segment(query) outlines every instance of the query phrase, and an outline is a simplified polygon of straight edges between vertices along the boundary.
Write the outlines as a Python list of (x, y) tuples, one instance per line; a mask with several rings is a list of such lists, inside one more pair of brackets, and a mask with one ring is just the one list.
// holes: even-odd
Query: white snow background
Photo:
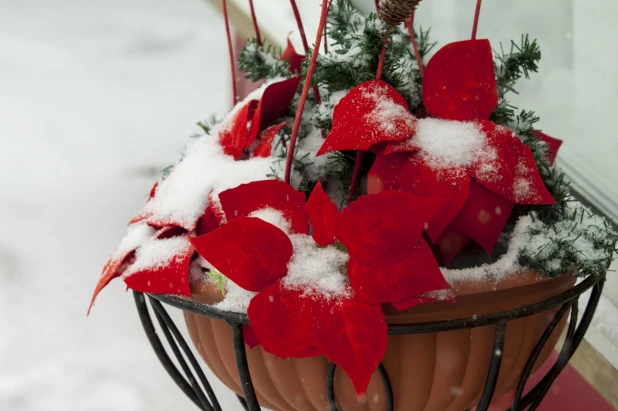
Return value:
[[(142, 331), (130, 292), (125, 294), (122, 281), (113, 282), (101, 295), (89, 319), (86, 315), (89, 299), (106, 258), (125, 232), (124, 225), (145, 201), (160, 164), (175, 161), (188, 136), (198, 129), (192, 125), (212, 112), (221, 114), (230, 107), (227, 51), (222, 17), (203, 0), (0, 0), (0, 411), (155, 411), (196, 409), (165, 373)], [(226, 410), (242, 409), (236, 399), (214, 378), (210, 379)]]

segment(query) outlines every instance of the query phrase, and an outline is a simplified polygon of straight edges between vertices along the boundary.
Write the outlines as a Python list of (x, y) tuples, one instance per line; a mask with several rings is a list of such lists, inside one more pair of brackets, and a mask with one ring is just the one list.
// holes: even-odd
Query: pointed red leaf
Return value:
[(445, 229), (437, 243), (439, 247), (445, 266), (448, 266), (464, 247), (471, 241), (470, 237), (460, 230), (453, 224), (449, 224)]
[(157, 188), (158, 186), (158, 182), (156, 182), (151, 189), (151, 190), (149, 194), (149, 200), (155, 197)]
[(113, 279), (120, 275), (120, 269), (129, 259), (133, 254), (135, 250), (143, 244), (155, 237), (157, 233), (154, 229), (146, 224), (137, 224), (129, 227), (127, 235), (123, 239), (116, 250), (110, 256), (103, 269), (94, 291), (88, 310), (89, 313), (98, 295), (109, 283)]
[(386, 321), (380, 305), (370, 305), (357, 298), (353, 297), (345, 300), (322, 300), (314, 302), (316, 314), (315, 339), (315, 345), (326, 357), (344, 370), (352, 381), (359, 398), (363, 398), (371, 377), (376, 370), (385, 353), (388, 339)]
[(554, 138), (542, 132), (538, 131), (532, 133), (538, 138), (543, 141), (547, 144), (547, 151), (546, 156), (551, 167), (554, 164), (557, 154), (563, 142), (562, 140)]
[(281, 59), (289, 62), (290, 66), (290, 71), (293, 73), (300, 73), (302, 64), (305, 58), (305, 56), (297, 53), (292, 43), (288, 36), (287, 46), (281, 56)]
[(488, 255), (491, 255), (494, 247), (508, 219), (514, 204), (509, 200), (492, 192), (474, 180), (470, 182), (470, 193), (468, 199), (461, 210), (453, 220), (453, 224), (460, 230), (481, 245)]
[(247, 290), (257, 292), (272, 284), (287, 274), (287, 265), (292, 257), (293, 251), (292, 243), (287, 235), (277, 227), (260, 219), (251, 217), (239, 217), (222, 226), (211, 233), (190, 239), (197, 252), (219, 271), (241, 287)]
[(421, 197), (408, 193), (396, 191), (384, 191), (379, 193), (363, 196), (345, 208), (335, 224), (336, 238), (345, 245), (350, 257), (364, 264), (379, 268), (387, 266), (407, 257), (414, 248), (426, 224), (444, 204), (444, 199)]
[(517, 204), (555, 204), (555, 201), (547, 189), (540, 175), (530, 148), (522, 143), (520, 139), (510, 130), (489, 121), (483, 121), (479, 123), (487, 137), (487, 148), (484, 154), (479, 156), (479, 160), (470, 168), (470, 174), (487, 188)]
[(372, 145), (384, 141), (400, 141), (412, 136), (416, 130), (417, 120), (409, 111), (406, 100), (391, 86), (382, 80), (372, 80), (355, 87), (335, 106), (333, 116), (333, 124), (330, 132), (317, 154), (319, 156), (333, 151), (350, 150), (368, 150)]
[(335, 241), (335, 222), (339, 214), (336, 204), (330, 198), (327, 193), (323, 190), (321, 182), (318, 181), (311, 194), (309, 199), (306, 204), (305, 209), (309, 216), (312, 228), (312, 236), (316, 243), (323, 247), (333, 244)]
[(318, 356), (320, 356), (323, 354), (315, 347), (312, 347), (305, 349), (298, 352), (290, 356), (292, 358), (310, 358)]
[(281, 212), (290, 223), (292, 232), (299, 234), (309, 234), (308, 218), (304, 209), (305, 205), (305, 195), (284, 182), (280, 180), (260, 180), (223, 191), (219, 195), (221, 207), (228, 221), (240, 217), (247, 216), (256, 211), (271, 208)]
[(252, 326), (250, 325), (244, 325), (242, 326), (243, 330), (243, 334), (245, 343), (250, 349), (255, 348), (255, 347), (260, 345), (259, 341), (256, 336)]
[(455, 303), (455, 296), (451, 290), (441, 290), (439, 291), (433, 291), (422, 294), (403, 300), (396, 302), (390, 304), (397, 310), (405, 310), (412, 307), (419, 305), (436, 302), (444, 302)]
[(205, 212), (200, 219), (197, 226), (196, 231), (196, 235), (199, 236), (210, 233), (216, 229), (220, 226), (220, 224), (211, 206), (209, 206), (205, 211)]
[(426, 231), (431, 241), (435, 243), (440, 237), (446, 226), (452, 221), (464, 204), (468, 196), (468, 187), (470, 179), (466, 170), (462, 168), (456, 168), (433, 170), (419, 155), (413, 155), (407, 163), (403, 166), (398, 178), (401, 190), (425, 197), (442, 198), (446, 200), (444, 206), (438, 210), (428, 222)]
[(257, 142), (256, 148), (252, 150), (252, 157), (263, 157), (265, 158), (270, 157), (272, 150), (272, 143), (275, 137), (284, 126), (287, 125), (287, 121), (279, 124), (272, 126), (260, 133), (260, 136)]
[(301, 78), (299, 76), (288, 79), (271, 83), (265, 89), (260, 99), (252, 121), (249, 135), (247, 145), (251, 145), (255, 140), (261, 131), (265, 129), (284, 114), (289, 107), (296, 93)]
[(250, 144), (248, 141), (249, 134), (247, 128), (249, 120), (252, 117), (257, 105), (257, 100), (249, 100), (238, 104), (242, 104), (232, 112), (221, 125), (219, 132), (219, 140), (225, 154), (232, 156), (237, 160), (243, 158), (245, 148)]
[(304, 295), (304, 290), (292, 290), (284, 287), (281, 280), (259, 292), (250, 302), (247, 313), (255, 335), (265, 351), (281, 358), (288, 358), (300, 354), (307, 354), (306, 350), (313, 347), (312, 323), (313, 319), (311, 308), (311, 299)]
[(397, 182), (397, 178), (401, 169), (411, 155), (410, 153), (397, 153), (390, 155), (386, 155), (384, 151), (379, 153), (378, 153), (370, 170), (367, 177), (367, 190), (368, 194), (376, 193), (387, 190), (399, 190), (399, 183)]
[(428, 244), (421, 238), (408, 257), (393, 264), (379, 269), (367, 266), (354, 260), (350, 260), (347, 267), (347, 271), (350, 283), (356, 294), (362, 300), (372, 304), (379, 304), (395, 302), (430, 291), (449, 289), (449, 285), (444, 278)]
[(430, 60), (425, 68), (423, 80), (423, 102), (427, 110), (432, 116), (443, 119), (465, 121), (481, 119), (487, 119), (498, 104), (498, 100), (491, 46), (487, 39), (461, 41), (448, 44), (438, 51)]
[(130, 289), (140, 292), (158, 294), (169, 294), (187, 296), (192, 296), (189, 281), (189, 266), (193, 253), (193, 249), (185, 236), (153, 240), (136, 250), (135, 261), (122, 275), (123, 280)]

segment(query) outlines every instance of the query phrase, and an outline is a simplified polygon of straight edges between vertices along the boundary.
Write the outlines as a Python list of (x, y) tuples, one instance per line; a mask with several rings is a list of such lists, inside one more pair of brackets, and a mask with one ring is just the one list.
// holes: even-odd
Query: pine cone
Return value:
[(391, 26), (396, 26), (400, 24), (410, 17), (412, 11), (416, 9), (421, 0), (380, 0), (380, 8), (378, 14), (383, 21)]

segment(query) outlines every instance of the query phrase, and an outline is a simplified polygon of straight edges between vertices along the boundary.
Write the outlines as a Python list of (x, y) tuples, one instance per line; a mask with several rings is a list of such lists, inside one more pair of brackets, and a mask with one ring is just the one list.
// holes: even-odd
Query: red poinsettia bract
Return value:
[(266, 86), (259, 100), (253, 99), (248, 99), (241, 103), (235, 109), (221, 125), (219, 131), (219, 140), (224, 152), (238, 160), (254, 157), (268, 157), (273, 139), (277, 133), (285, 123), (275, 125), (268, 128), (274, 121), (285, 113), (296, 92), (301, 78), (297, 76), (286, 80), (274, 82)]
[[(367, 117), (368, 112), (384, 110), (385, 104), (367, 102), (367, 93), (362, 93), (362, 99), (357, 90), (375, 86), (373, 81), (365, 83), (350, 91), (335, 108), (332, 130), (320, 151), (366, 149), (378, 147), (377, 156), (368, 177), (367, 193), (376, 193), (385, 190), (400, 190), (422, 196), (443, 198), (447, 203), (428, 220), (426, 231), (431, 241), (439, 245), (447, 265), (468, 241), (475, 239), (490, 255), (509, 216), (514, 204), (551, 204), (556, 203), (542, 181), (531, 151), (512, 131), (487, 120), (498, 103), (491, 48), (488, 40), (468, 40), (447, 45), (436, 53), (426, 67), (423, 82), (423, 101), (428, 113), (432, 118), (409, 121), (415, 125), (413, 129), (394, 128), (396, 134), (385, 136), (376, 121), (351, 121), (352, 115)], [(359, 136), (373, 136), (362, 146), (353, 140)], [(388, 93), (393, 102), (404, 99), (393, 89)], [(346, 116), (337, 116), (338, 111), (351, 112)]]
[[(257, 181), (224, 192), (220, 195), (226, 216), (236, 210), (242, 214), (208, 234), (190, 239), (197, 252), (240, 287), (259, 293), (251, 300), (248, 311), (251, 327), (247, 329), (247, 342), (253, 345), (259, 342), (266, 351), (283, 358), (324, 355), (347, 372), (360, 396), (364, 393), (370, 378), (386, 351), (387, 327), (380, 303), (396, 302), (417, 296), (416, 303), (427, 302), (418, 296), (430, 291), (449, 289), (421, 233), (425, 223), (444, 201), (440, 199), (423, 198), (407, 193), (393, 191), (362, 197), (340, 212), (318, 182), (305, 207), (312, 229), (313, 249), (319, 259), (319, 250), (326, 250), (338, 241), (345, 246), (350, 256), (348, 271), (350, 285), (344, 285), (336, 296), (321, 292), (318, 283), (299, 284), (287, 279), (287, 268), (300, 250), (293, 250), (293, 240), (308, 238), (304, 230), (293, 231), (293, 220), (301, 216), (295, 199), (291, 207), (279, 199), (296, 197), (290, 194), (291, 188), (281, 182)], [(265, 209), (278, 211), (290, 225), (290, 235), (274, 225), (249, 215)]]

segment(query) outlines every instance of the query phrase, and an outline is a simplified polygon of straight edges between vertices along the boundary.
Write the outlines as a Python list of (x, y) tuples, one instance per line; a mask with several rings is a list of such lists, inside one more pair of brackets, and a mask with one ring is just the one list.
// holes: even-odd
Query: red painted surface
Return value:
[[(585, 380), (573, 367), (569, 365), (563, 371), (551, 387), (538, 409), (540, 411), (616, 411), (590, 384), (588, 384)], [(557, 359), (558, 354), (554, 351), (544, 364), (533, 376), (528, 382), (526, 389), (526, 393), (531, 388), (535, 386), (550, 369)], [(513, 397), (513, 393), (509, 393), (494, 401), (489, 408), (489, 411), (503, 411), (510, 408)]]

